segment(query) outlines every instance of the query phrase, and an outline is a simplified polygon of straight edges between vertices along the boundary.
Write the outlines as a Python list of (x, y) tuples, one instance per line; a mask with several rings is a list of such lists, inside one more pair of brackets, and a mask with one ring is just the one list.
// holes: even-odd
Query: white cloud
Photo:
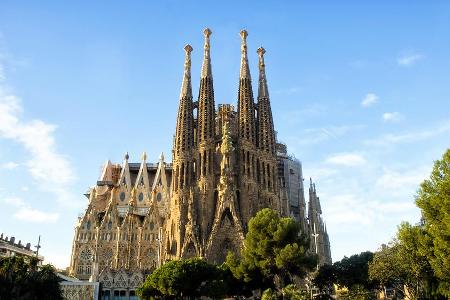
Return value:
[(343, 125), (341, 126), (332, 126), (316, 128), (308, 128), (303, 130), (300, 135), (288, 137), (288, 143), (291, 147), (294, 145), (311, 145), (333, 139), (336, 139), (352, 131), (362, 130), (366, 126), (362, 125)]
[(359, 197), (355, 194), (330, 195), (326, 205), (327, 216), (326, 220), (329, 225), (329, 228), (337, 228), (342, 225), (361, 226), (368, 226), (373, 225), (389, 217), (407, 212), (413, 212), (417, 210), (413, 201), (380, 202), (382, 201), (369, 200), (365, 197)]
[(22, 207), (26, 205), (22, 199), (17, 197), (8, 197), (3, 199), (3, 202), (8, 205), (18, 207)]
[(410, 66), (414, 65), (417, 61), (421, 60), (424, 57), (420, 54), (413, 54), (409, 55), (405, 55), (398, 58), (397, 61), (398, 65), (403, 66)]
[(361, 154), (355, 153), (337, 153), (339, 154), (334, 154), (329, 157), (325, 160), (326, 163), (331, 164), (343, 166), (353, 167), (360, 166), (366, 164), (366, 160)]
[(387, 146), (395, 144), (416, 142), (427, 139), (444, 134), (449, 133), (450, 131), (450, 121), (447, 121), (438, 125), (434, 128), (426, 130), (409, 132), (404, 133), (400, 134), (386, 134), (374, 139), (368, 139), (364, 141), (365, 145)]
[(400, 194), (406, 194), (410, 193), (418, 188), (421, 182), (429, 175), (430, 171), (430, 167), (422, 167), (420, 168), (416, 168), (412, 170), (406, 170), (399, 171), (393, 170), (389, 168), (384, 168), (381, 176), (377, 179), (376, 183), (376, 187), (381, 189), (395, 195)]
[(52, 223), (56, 222), (59, 218), (59, 213), (50, 213), (35, 209), (34, 209), (28, 204), (18, 197), (8, 197), (3, 199), (4, 204), (17, 208), (17, 211), (13, 215), (16, 219), (27, 222), (38, 223)]
[(361, 102), (361, 106), (365, 107), (369, 107), (378, 102), (379, 97), (376, 94), (372, 93), (368, 93), (365, 97)]
[(55, 213), (48, 213), (28, 207), (21, 207), (14, 215), (14, 217), (19, 220), (28, 222), (39, 223), (52, 223), (56, 222), (59, 218), (59, 214)]
[(401, 113), (397, 112), (385, 112), (387, 113), (383, 113), (382, 118), (384, 122), (399, 122), (403, 120), (404, 118), (404, 117)]
[(55, 194), (55, 199), (61, 203), (67, 205), (78, 205), (76, 198), (68, 190), (69, 185), (74, 178), (74, 173), (68, 158), (57, 151), (54, 133), (56, 126), (45, 122), (41, 120), (33, 120), (29, 121), (23, 120), (21, 116), (23, 110), (21, 100), (7, 88), (4, 84), (0, 84), (0, 138), (12, 140), (22, 145), (29, 154), (29, 159), (23, 164), (27, 166), (32, 177), (39, 182), (40, 187)]
[(16, 163), (11, 161), (12, 162), (8, 162), (0, 165), (0, 168), (10, 170), (17, 168), (20, 164)]

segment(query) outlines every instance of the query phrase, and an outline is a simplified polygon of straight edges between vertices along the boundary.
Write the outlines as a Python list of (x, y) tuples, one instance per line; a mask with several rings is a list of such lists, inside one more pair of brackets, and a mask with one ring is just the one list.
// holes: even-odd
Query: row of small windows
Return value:
[(92, 270), (92, 266), (90, 265), (78, 265), (77, 268), (77, 273), (81, 275), (91, 275)]
[[(92, 233), (82, 232), (78, 234), (78, 240), (87, 241), (89, 241), (95, 238), (95, 234)], [(115, 241), (117, 236), (116, 233), (101, 233), (99, 237), (101, 240), (110, 241)], [(145, 240), (153, 241), (154, 239), (155, 234), (151, 234), (148, 233), (143, 235)], [(128, 233), (123, 233), (121, 236), (121, 240), (125, 241), (129, 237)], [(131, 237), (131, 241), (133, 241), (137, 240), (137, 233), (133, 233), (130, 237)], [(149, 226), (150, 230), (154, 230), (154, 224), (152, 221)]]
[(140, 299), (136, 296), (136, 292), (133, 290), (129, 291), (129, 292), (128, 296), (126, 290), (115, 290), (112, 294), (110, 290), (102, 290), (101, 295), (101, 299), (104, 300), (136, 300)]
[[(120, 201), (125, 201), (126, 197), (126, 196), (125, 192), (121, 192), (119, 196)], [(141, 191), (141, 193), (139, 193), (138, 198), (139, 202), (142, 202), (144, 199), (144, 195)], [(161, 193), (158, 193), (156, 197), (157, 201), (161, 201), (162, 200), (162, 196)]]

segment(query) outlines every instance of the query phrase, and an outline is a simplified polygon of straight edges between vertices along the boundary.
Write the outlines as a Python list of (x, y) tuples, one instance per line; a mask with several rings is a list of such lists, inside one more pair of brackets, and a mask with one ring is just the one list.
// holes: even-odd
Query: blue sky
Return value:
[(211, 51), (216, 103), (236, 103), (240, 55), (239, 29), (248, 29), (249, 58), (253, 79), (257, 76), (257, 48), (262, 45), (266, 50), (266, 66), (275, 124), (279, 140), (287, 143), (289, 151), (302, 161), (305, 179), (312, 176), (316, 183), (329, 233), (334, 261), (364, 250), (376, 250), (381, 243), (389, 242), (401, 220), (417, 222), (421, 214), (414, 204), (414, 196), (419, 183), (428, 176), (433, 163), (450, 145), (450, 3), (443, 1), (338, 1), (229, 1), (211, 2), (177, 1), (91, 2), (1, 1), (0, 7), (0, 231), (23, 241), (37, 243), (38, 234), (42, 235), (42, 254), (58, 267), (68, 267), (75, 221), (88, 203), (83, 194), (98, 179), (100, 166), (108, 159), (119, 163), (127, 150), (133, 161), (139, 161), (141, 152), (146, 151), (150, 160), (156, 160), (162, 150), (169, 159), (181, 83), (185, 44), (190, 43), (194, 48), (192, 65), (194, 90), (197, 95), (203, 40), (202, 29), (208, 26), (213, 30)]

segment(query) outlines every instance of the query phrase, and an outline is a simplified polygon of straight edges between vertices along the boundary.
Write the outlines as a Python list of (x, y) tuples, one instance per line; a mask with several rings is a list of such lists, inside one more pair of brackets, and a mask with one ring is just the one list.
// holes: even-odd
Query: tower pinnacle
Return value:
[(259, 58), (259, 83), (258, 98), (264, 97), (268, 98), (269, 96), (267, 84), (267, 78), (266, 80), (265, 70), (264, 55), (266, 51), (263, 47), (258, 47), (257, 51)]
[(251, 79), (248, 62), (247, 51), (247, 44), (246, 39), (248, 35), (247, 31), (246, 30), (242, 30), (240, 31), (241, 41), (241, 61), (240, 78), (242, 79), (246, 78), (247, 79)]
[(193, 105), (192, 100), (191, 68), (191, 53), (193, 49), (189, 44), (184, 47), (185, 53), (185, 60), (183, 78), (180, 95), (178, 114), (177, 121), (175, 141), (175, 155), (178, 156), (181, 152), (188, 151), (192, 148), (193, 144), (193, 116), (192, 109)]
[(212, 32), (208, 27), (203, 31), (205, 39), (204, 48), (204, 56), (201, 73), (199, 93), (198, 104), (198, 143), (206, 141), (211, 141), (214, 137), (214, 127), (215, 129), (214, 120), (215, 113), (214, 94), (212, 71), (210, 53), (210, 36)]
[(202, 66), (201, 78), (212, 77), (211, 67), (210, 54), (210, 38), (209, 38), (212, 33), (212, 31), (208, 28), (206, 28), (203, 33), (204, 33), (205, 38), (204, 47), (204, 58)]
[(191, 75), (191, 53), (193, 49), (188, 43), (184, 48), (186, 54), (185, 55), (184, 73), (183, 78), (180, 96), (180, 99), (184, 97), (192, 97)]

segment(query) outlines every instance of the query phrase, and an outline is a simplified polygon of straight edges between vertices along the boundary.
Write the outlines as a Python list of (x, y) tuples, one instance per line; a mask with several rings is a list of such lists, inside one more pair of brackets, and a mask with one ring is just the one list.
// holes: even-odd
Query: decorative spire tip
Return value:
[(184, 48), (184, 49), (186, 52), (188, 54), (193, 51), (193, 49), (191, 45), (189, 44), (187, 44)]
[(128, 160), (129, 159), (129, 155), (128, 150), (125, 154), (124, 158), (126, 159), (124, 160)]
[(145, 151), (144, 151), (142, 155), (142, 160), (145, 161), (146, 161), (147, 157), (147, 155)]
[(257, 52), (259, 56), (263, 56), (265, 53), (266, 51), (262, 46), (258, 48), (257, 51)]
[(205, 38), (209, 38), (209, 37), (212, 33), (212, 32), (209, 28), (205, 28), (203, 32), (205, 37)]
[(240, 34), (243, 41), (245, 41), (246, 37), (247, 39), (248, 33), (245, 29), (244, 29), (240, 31)]

